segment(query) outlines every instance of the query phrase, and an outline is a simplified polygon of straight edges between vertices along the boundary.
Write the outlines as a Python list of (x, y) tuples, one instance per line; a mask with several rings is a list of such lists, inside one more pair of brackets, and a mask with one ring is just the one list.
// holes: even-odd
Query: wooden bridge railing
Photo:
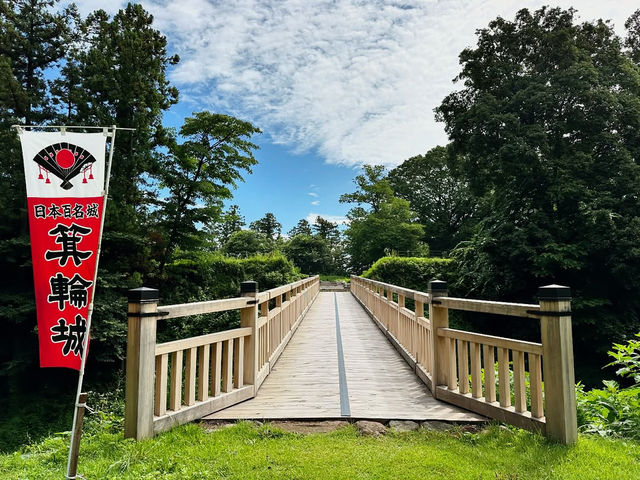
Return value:
[[(570, 288), (556, 285), (541, 287), (538, 292), (539, 304), (522, 304), (447, 297), (446, 281), (430, 281), (428, 294), (356, 276), (351, 276), (351, 291), (431, 391), (434, 397), (486, 416), (527, 429), (541, 432), (550, 438), (563, 443), (573, 443), (577, 437), (576, 405), (571, 326)], [(486, 335), (449, 328), (448, 310), (462, 310), (536, 319), (540, 320), (542, 344)], [(413, 311), (405, 306), (406, 299), (413, 299)]]
[[(319, 291), (319, 277), (315, 276), (260, 293), (256, 282), (242, 282), (241, 297), (158, 307), (159, 290), (144, 288), (129, 290), (125, 414), (125, 437), (146, 438), (177, 425), (188, 422), (253, 397), (277, 360)], [(156, 342), (156, 324), (158, 320), (233, 310), (240, 310), (240, 328), (158, 344)]]

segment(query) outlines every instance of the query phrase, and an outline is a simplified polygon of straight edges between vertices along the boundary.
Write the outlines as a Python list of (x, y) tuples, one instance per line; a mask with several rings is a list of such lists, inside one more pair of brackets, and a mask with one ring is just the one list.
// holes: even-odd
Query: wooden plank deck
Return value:
[[(382, 420), (437, 420), (463, 422), (473, 422), (487, 420), (480, 416), (434, 399), (426, 388), (350, 293), (320, 292), (317, 298), (255, 398), (207, 416), (203, 419), (336, 419), (343, 418)], [(342, 339), (342, 362), (339, 357), (338, 337)]]

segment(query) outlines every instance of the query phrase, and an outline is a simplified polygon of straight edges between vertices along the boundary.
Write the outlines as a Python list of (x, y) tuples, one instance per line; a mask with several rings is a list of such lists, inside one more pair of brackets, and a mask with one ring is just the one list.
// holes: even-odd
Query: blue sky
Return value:
[[(606, 2), (599, 0), (551, 1), (505, 0), (215, 0), (145, 0), (140, 3), (155, 16), (154, 26), (167, 36), (170, 54), (178, 53), (182, 61), (169, 72), (169, 78), (180, 90), (182, 100), (165, 115), (166, 123), (177, 126), (194, 111), (207, 110), (233, 115), (256, 124), (265, 133), (255, 140), (262, 148), (255, 154), (260, 163), (235, 192), (234, 201), (249, 222), (273, 211), (286, 232), (301, 219), (319, 215), (334, 220), (342, 220), (349, 206), (338, 203), (339, 195), (353, 190), (352, 180), (363, 163), (392, 166), (447, 141), (442, 125), (435, 122), (432, 110), (457, 86), (451, 81), (459, 72), (458, 55), (463, 48), (475, 45), (475, 31), (499, 15), (511, 19), (520, 7), (534, 9), (546, 4), (577, 8), (581, 19), (610, 18), (621, 35), (624, 22), (639, 5), (637, 0)], [(101, 7), (112, 14), (127, 2), (100, 0), (77, 1), (83, 15)]]

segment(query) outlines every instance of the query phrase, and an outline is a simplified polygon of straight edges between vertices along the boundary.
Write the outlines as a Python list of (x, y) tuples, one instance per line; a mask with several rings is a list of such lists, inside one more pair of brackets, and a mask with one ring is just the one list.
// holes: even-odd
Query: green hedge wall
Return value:
[(403, 287), (426, 292), (428, 288), (429, 281), (433, 279), (445, 280), (450, 285), (454, 283), (455, 277), (455, 265), (453, 259), (437, 258), (413, 257), (382, 257), (373, 264), (362, 276), (368, 278)]
[[(288, 259), (278, 252), (244, 258), (233, 258), (224, 256), (217, 253), (199, 252), (178, 260), (167, 268), (167, 276), (160, 290), (160, 303), (165, 305), (170, 304), (219, 299), (239, 296), (240, 282), (251, 280), (258, 282), (259, 290), (263, 291), (298, 280), (306, 276), (301, 274)], [(210, 333), (239, 326), (239, 310), (174, 319), (158, 323), (158, 341), (167, 341)]]

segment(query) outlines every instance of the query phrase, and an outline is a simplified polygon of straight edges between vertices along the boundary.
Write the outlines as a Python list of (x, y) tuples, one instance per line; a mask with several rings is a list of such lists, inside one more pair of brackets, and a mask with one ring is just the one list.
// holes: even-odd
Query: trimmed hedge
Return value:
[(382, 257), (373, 264), (362, 276), (368, 278), (403, 287), (426, 292), (428, 289), (428, 282), (433, 279), (438, 279), (447, 281), (450, 285), (454, 283), (455, 271), (455, 264), (453, 259), (429, 257)]
[[(167, 276), (160, 290), (161, 304), (185, 303), (198, 301), (219, 299), (239, 296), (240, 282), (251, 280), (258, 282), (259, 291), (263, 291), (295, 281), (306, 276), (300, 274), (291, 261), (278, 252), (244, 258), (233, 258), (210, 252), (197, 252), (176, 261), (167, 268)], [(239, 326), (239, 310), (202, 315), (194, 315), (187, 319), (181, 318), (158, 322), (158, 340), (163, 342), (205, 334)]]
[(285, 256), (278, 252), (269, 254), (252, 256), (247, 258), (236, 258), (224, 256), (217, 253), (200, 252), (176, 261), (167, 268), (167, 276), (160, 294), (164, 304), (169, 299), (173, 302), (185, 302), (217, 299), (238, 296), (241, 282), (251, 280), (258, 282), (259, 290), (263, 291), (292, 282), (304, 277)]

